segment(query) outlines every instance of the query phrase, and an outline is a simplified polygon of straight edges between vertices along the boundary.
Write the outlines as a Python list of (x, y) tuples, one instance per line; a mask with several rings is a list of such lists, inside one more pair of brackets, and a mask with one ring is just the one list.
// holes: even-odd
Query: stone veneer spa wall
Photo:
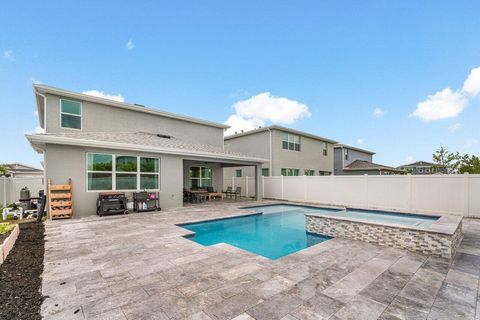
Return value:
[(373, 243), (380, 245), (409, 250), (424, 254), (444, 257), (449, 259), (453, 257), (463, 237), (462, 228), (462, 217), (456, 217), (452, 219), (442, 217), (439, 221), (438, 226), (432, 225), (432, 228), (427, 229), (415, 228), (408, 228), (400, 226), (386, 225), (376, 223), (360, 221), (355, 221), (342, 218), (334, 218), (325, 216), (313, 215), (306, 215), (306, 228), (308, 232), (335, 237), (345, 238)]

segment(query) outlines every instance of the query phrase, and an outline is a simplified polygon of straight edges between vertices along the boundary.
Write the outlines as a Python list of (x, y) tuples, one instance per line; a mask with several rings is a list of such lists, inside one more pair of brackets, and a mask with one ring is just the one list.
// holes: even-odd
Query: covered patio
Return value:
[[(261, 193), (263, 189), (261, 185), (262, 181), (261, 174), (262, 163), (249, 161), (228, 160), (216, 161), (204, 161), (196, 159), (183, 159), (183, 192), (184, 196), (183, 203), (199, 203), (207, 201), (229, 200), (239, 201), (243, 198), (247, 198), (250, 200), (261, 200), (263, 195)], [(224, 188), (224, 168), (241, 166), (252, 166), (255, 176), (246, 188), (251, 188), (245, 192), (241, 187), (231, 188)]]

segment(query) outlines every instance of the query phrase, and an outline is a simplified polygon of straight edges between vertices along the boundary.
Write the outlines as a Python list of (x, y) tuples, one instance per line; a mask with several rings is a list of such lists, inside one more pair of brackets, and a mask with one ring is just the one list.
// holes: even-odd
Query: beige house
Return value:
[[(95, 214), (97, 194), (104, 191), (121, 191), (131, 198), (132, 192), (143, 190), (160, 192), (160, 206), (164, 208), (183, 206), (183, 188), (211, 186), (220, 191), (223, 185), (223, 168), (233, 166), (250, 166), (257, 177), (261, 177), (261, 165), (268, 159), (230, 151), (224, 149), (224, 131), (228, 126), (209, 121), (171, 113), (134, 104), (124, 103), (38, 84), (34, 88), (40, 125), (46, 133), (26, 135), (33, 148), (44, 156), (45, 178), (53, 180), (53, 184), (63, 184), (72, 178), (74, 213), (76, 217)], [(256, 179), (255, 194), (257, 199), (261, 199), (261, 179)]]

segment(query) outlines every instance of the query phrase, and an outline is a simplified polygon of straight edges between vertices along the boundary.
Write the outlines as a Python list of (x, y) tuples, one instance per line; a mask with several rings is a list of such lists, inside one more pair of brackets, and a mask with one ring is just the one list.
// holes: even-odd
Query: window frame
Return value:
[[(149, 156), (136, 156), (121, 154), (116, 154), (97, 152), (86, 152), (85, 160), (86, 166), (86, 192), (92, 192), (96, 193), (103, 192), (110, 192), (114, 191), (125, 192), (138, 192), (144, 190), (148, 192), (161, 192), (161, 182), (160, 177), (161, 171), (161, 159), (157, 157)], [(89, 190), (89, 173), (106, 173), (111, 174), (112, 178), (112, 188), (103, 190)], [(110, 156), (112, 157), (112, 171), (101, 171), (89, 170), (88, 163), (89, 154), (94, 154)], [(116, 178), (117, 174), (136, 174), (136, 189), (117, 189)], [(137, 170), (129, 172), (125, 171), (116, 171), (116, 161), (117, 157), (131, 157), (136, 158), (137, 164)], [(155, 159), (158, 161), (158, 172), (141, 172), (141, 168), (140, 166), (141, 162), (140, 158)], [(157, 176), (157, 181), (158, 189), (141, 189), (141, 175), (148, 175)]]
[[(190, 173), (191, 168), (199, 168), (199, 177), (196, 177), (192, 178), (189, 173), (189, 179), (188, 178), (189, 183), (189, 187), (191, 190), (192, 186), (192, 179), (199, 180), (200, 184), (201, 185), (202, 185), (201, 181), (204, 180), (210, 180), (209, 186), (213, 186), (212, 185), (213, 181), (213, 171), (211, 167), (207, 166), (201, 166), (197, 165), (199, 166), (191, 166), (189, 167), (189, 171)], [(210, 171), (210, 176), (207, 178), (202, 177), (202, 169), (209, 169)], [(202, 187), (197, 187), (200, 188), (207, 188), (208, 186), (200, 186)]]
[(323, 147), (322, 152), (323, 156), (328, 156), (328, 146), (327, 142), (323, 142)]
[(315, 170), (309, 169), (304, 169), (304, 176), (314, 176), (315, 174)]
[[(64, 98), (60, 98), (59, 101), (59, 117), (60, 127), (61, 129), (72, 130), (82, 131), (83, 127), (83, 104), (82, 102)], [(80, 119), (80, 128), (78, 128), (64, 127), (62, 121), (62, 115), (64, 114), (81, 118)], [(62, 111), (62, 101), (67, 101), (77, 103), (81, 104), (80, 105), (80, 115), (70, 113)]]
[(349, 159), (349, 153), (348, 149), (344, 149), (344, 160), (348, 161)]
[[(301, 152), (301, 136), (285, 132), (282, 135), (282, 149), (285, 150), (292, 151)], [(296, 139), (298, 139), (298, 143), (295, 142)]]
[[(300, 170), (295, 168), (281, 168), (281, 175), (284, 176), (299, 176)], [(283, 174), (284, 169), (286, 174)], [(290, 171), (291, 175), (288, 174)], [(296, 174), (293, 173), (298, 173)]]
[(241, 178), (243, 175), (242, 169), (235, 169), (235, 178)]
[[(270, 171), (269, 169), (271, 168), (262, 168), (262, 177), (266, 177), (270, 176)], [(265, 176), (264, 172), (266, 172), (263, 170), (267, 170), (266, 171), (267, 174)]]

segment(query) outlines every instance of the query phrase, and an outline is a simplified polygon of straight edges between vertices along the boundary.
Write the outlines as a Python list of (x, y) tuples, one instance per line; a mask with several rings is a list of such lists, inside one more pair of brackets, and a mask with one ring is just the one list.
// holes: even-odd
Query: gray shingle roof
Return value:
[(355, 160), (347, 166), (344, 168), (347, 170), (385, 170), (397, 172), (404, 172), (403, 170), (375, 163), (362, 160)]
[(136, 132), (132, 133), (124, 132), (64, 132), (60, 133), (48, 133), (31, 135), (38, 138), (47, 137), (70, 139), (77, 141), (89, 141), (111, 143), (166, 149), (186, 151), (222, 156), (228, 156), (241, 159), (243, 158), (248, 159), (257, 158), (255, 157), (235, 152), (227, 151), (220, 147), (204, 144), (196, 143), (180, 139), (161, 133), (157, 134), (145, 132)]

